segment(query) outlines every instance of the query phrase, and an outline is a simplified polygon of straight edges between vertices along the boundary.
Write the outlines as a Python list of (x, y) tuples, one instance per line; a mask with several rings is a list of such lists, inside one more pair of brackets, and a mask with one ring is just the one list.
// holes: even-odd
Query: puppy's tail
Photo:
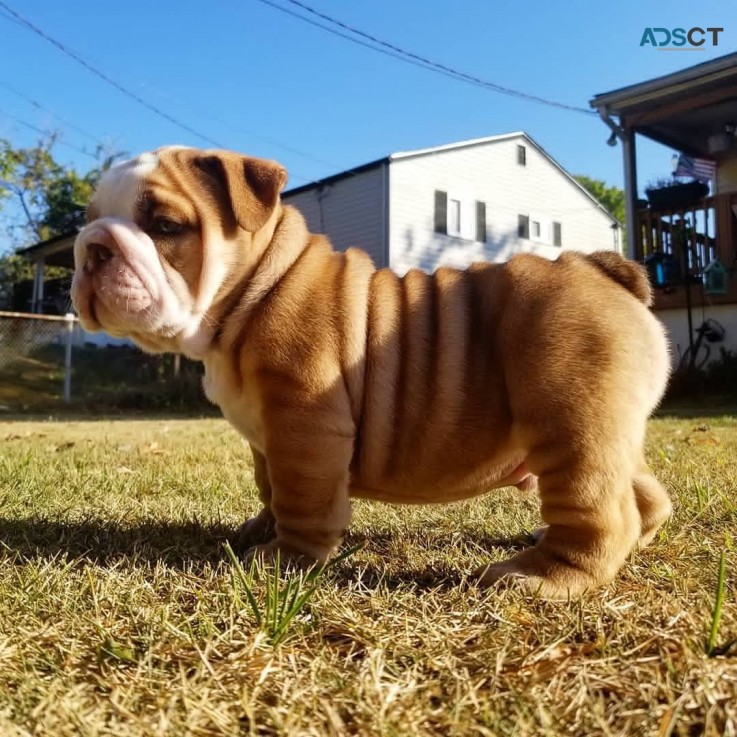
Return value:
[(646, 269), (640, 264), (625, 258), (613, 251), (597, 251), (585, 257), (596, 266), (608, 277), (630, 291), (633, 295), (647, 306), (651, 306), (653, 299), (652, 290)]

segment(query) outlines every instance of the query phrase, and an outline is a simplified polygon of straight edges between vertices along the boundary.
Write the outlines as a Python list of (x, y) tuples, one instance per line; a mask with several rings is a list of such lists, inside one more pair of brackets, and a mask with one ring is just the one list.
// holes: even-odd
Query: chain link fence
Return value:
[(115, 340), (103, 335), (85, 333), (75, 315), (58, 316), (0, 311), (0, 412), (50, 411), (75, 407), (96, 412), (170, 410), (202, 412), (209, 408), (201, 388), (202, 366), (178, 356), (168, 355), (150, 356), (126, 341)]

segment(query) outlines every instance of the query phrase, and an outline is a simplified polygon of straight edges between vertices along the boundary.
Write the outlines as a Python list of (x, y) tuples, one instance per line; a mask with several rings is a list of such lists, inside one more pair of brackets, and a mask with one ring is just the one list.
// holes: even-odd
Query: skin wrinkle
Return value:
[[(268, 529), (273, 537), (259, 551), (325, 560), (339, 544), (350, 519), (350, 496), (397, 503), (427, 503), (465, 499), (501, 485), (529, 486), (528, 472), (538, 475), (542, 517), (550, 526), (535, 547), (476, 571), (485, 584), (513, 574), (547, 598), (566, 597), (610, 580), (636, 545), (649, 542), (670, 511), (669, 497), (641, 460), (645, 423), (663, 391), (669, 363), (662, 329), (643, 304), (650, 293), (642, 268), (615, 255), (591, 256), (563, 253), (556, 263), (524, 254), (503, 265), (478, 265), (465, 272), (444, 267), (432, 275), (375, 270), (368, 257), (355, 249), (336, 254), (325, 237), (309, 234), (299, 212), (278, 202), (285, 175), (278, 165), (227, 152), (164, 149), (156, 153), (160, 166), (147, 172), (139, 186), (158, 202), (146, 216), (165, 216), (189, 200), (197, 214), (198, 230), (177, 236), (154, 235), (155, 260), (133, 222), (115, 225), (121, 253), (134, 253), (162, 295), (142, 310), (123, 273), (100, 289), (120, 305), (116, 315), (93, 295), (81, 263), (77, 263), (75, 302), (86, 323), (131, 336), (147, 350), (180, 350), (205, 362), (205, 391), (253, 447), (264, 511), (242, 528), (246, 537)], [(146, 170), (134, 164), (127, 174), (110, 175), (111, 191), (132, 192), (128, 174)], [(115, 199), (103, 191), (96, 216), (121, 217), (108, 209)], [(252, 230), (227, 225), (232, 212), (240, 224), (257, 223)], [(83, 238), (74, 256), (84, 258)]]
[[(410, 338), (407, 331), (409, 307), (406, 282), (397, 282), (396, 286), (399, 293), (399, 299), (402, 306), (400, 310), (399, 345), (399, 372), (398, 379), (395, 384), (395, 392), (393, 405), (400, 408), (398, 413), (400, 417), (407, 415), (406, 401), (409, 396), (408, 387), (409, 374), (410, 368), (408, 358), (408, 345)], [(394, 452), (389, 456), (388, 471), (390, 475), (395, 475), (401, 471), (401, 461), (400, 452), (403, 448), (405, 435), (401, 434), (399, 423), (394, 423), (393, 441), (390, 446)]]
[[(288, 277), (290, 272), (305, 254), (308, 249), (301, 249), (296, 259), (289, 264), (285, 271), (278, 276), (265, 293), (261, 295), (255, 304), (249, 304), (243, 309), (239, 318), (241, 325), (237, 340), (227, 344), (227, 349), (231, 351), (237, 364), (237, 373), (242, 384), (243, 379), (240, 369), (240, 358), (247, 342), (249, 329), (252, 321), (258, 318), (259, 313), (263, 314), (268, 309), (270, 300), (277, 294), (280, 287)], [(249, 283), (259, 276), (259, 272), (252, 272)], [(236, 308), (243, 308), (244, 297), (242, 296)], [(269, 257), (266, 251), (263, 259), (259, 261), (259, 267)]]
[[(356, 421), (356, 429), (354, 441), (354, 447), (349, 466), (352, 474), (357, 476), (357, 471), (360, 466), (360, 462), (364, 452), (362, 423), (359, 418), (364, 414), (362, 410), (359, 417)], [(372, 273), (369, 279), (369, 287), (367, 297), (368, 302), (366, 311), (367, 317), (365, 325), (365, 339), (366, 355), (373, 336), (371, 328), (374, 323), (372, 317), (375, 306), (375, 294), (372, 288), (376, 273)], [(360, 405), (362, 409), (367, 407), (369, 388), (371, 384), (370, 379), (372, 369), (368, 354), (365, 360), (364, 380), (361, 395), (361, 400)]]
[[(332, 329), (338, 336), (341, 373), (341, 377), (346, 394), (351, 396), (350, 384), (346, 374), (347, 356), (346, 336), (340, 329), (340, 325), (341, 321), (338, 317), (343, 317), (346, 311), (345, 298), (345, 286), (347, 267), (347, 257), (341, 261), (335, 275), (335, 289), (336, 299), (340, 300), (339, 305), (336, 305), (335, 318), (333, 321)], [(357, 422), (358, 417), (354, 416), (354, 422)]]

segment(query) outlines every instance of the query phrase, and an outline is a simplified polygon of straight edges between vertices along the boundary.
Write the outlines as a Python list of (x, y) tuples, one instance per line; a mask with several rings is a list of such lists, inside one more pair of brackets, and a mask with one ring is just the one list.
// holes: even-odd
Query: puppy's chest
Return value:
[(218, 360), (205, 362), (205, 375), (203, 379), (203, 387), (205, 394), (210, 401), (219, 406), (224, 416), (248, 442), (261, 452), (265, 454), (265, 437), (261, 401), (252, 387), (252, 382), (244, 381), (242, 386), (235, 381), (231, 371)]

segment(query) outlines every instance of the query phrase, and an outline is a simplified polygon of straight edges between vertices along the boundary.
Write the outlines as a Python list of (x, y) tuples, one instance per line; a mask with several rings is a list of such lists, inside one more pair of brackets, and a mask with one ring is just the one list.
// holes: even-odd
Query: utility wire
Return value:
[[(44, 136), (49, 136), (49, 131), (42, 129), (12, 114), (0, 109), (0, 113), (19, 124)], [(96, 156), (85, 150), (60, 138), (57, 142), (62, 145), (66, 146), (82, 154), (91, 158), (96, 159)]]
[(13, 86), (0, 79), (0, 86), (3, 86), (14, 94), (27, 102), (35, 108), (44, 111), (68, 127), (87, 138), (93, 141), (103, 148), (106, 144), (93, 134), (83, 129), (62, 117), (44, 105), (20, 91)]
[[(419, 55), (378, 38), (315, 9), (300, 0), (284, 0), (291, 4), (354, 35), (345, 34), (313, 21), (270, 0), (257, 0), (263, 3), (297, 18), (359, 44), (402, 60), (487, 89), (502, 94), (557, 108), (589, 115), (596, 115), (596, 112), (589, 109), (560, 102), (511, 88), (489, 81)], [(354, 36), (356, 35), (372, 43), (362, 42)]]
[(60, 42), (50, 36), (37, 26), (17, 12), (2, 0), (0, 0), (0, 6), (31, 31), (51, 44), (96, 76), (125, 95), (172, 124), (190, 134), (219, 148), (224, 148), (224, 146), (208, 136), (183, 123), (159, 108), (151, 104), (86, 61), (73, 51)]
[[(45, 32), (29, 20), (19, 14), (4, 1), (0, 0), (0, 7), (12, 15), (0, 14), (4, 17), (20, 24), (50, 43), (108, 84), (156, 114), (183, 130), (219, 148), (228, 148), (221, 143), (183, 123), (156, 106), (151, 104), (104, 73), (85, 60), (78, 54)], [(272, 138), (237, 127), (241, 134), (246, 133), (265, 142), (304, 158), (334, 168), (340, 168), (334, 164), (318, 158), (286, 144), (280, 143)], [(235, 127), (220, 120), (215, 119), (220, 123), (229, 127)], [(303, 177), (293, 176), (293, 178), (307, 181)]]
[(1, 10), (0, 11), (0, 17), (2, 17), (11, 22), (17, 24), (17, 25), (22, 27), (24, 25), (15, 18), (5, 12)]
[[(369, 49), (417, 66), (424, 69), (432, 69), (428, 65), (360, 40), (352, 36), (320, 23), (268, 0), (257, 0), (288, 15), (292, 16), (309, 24)], [(442, 72), (442, 73), (455, 79), (454, 75)]]

